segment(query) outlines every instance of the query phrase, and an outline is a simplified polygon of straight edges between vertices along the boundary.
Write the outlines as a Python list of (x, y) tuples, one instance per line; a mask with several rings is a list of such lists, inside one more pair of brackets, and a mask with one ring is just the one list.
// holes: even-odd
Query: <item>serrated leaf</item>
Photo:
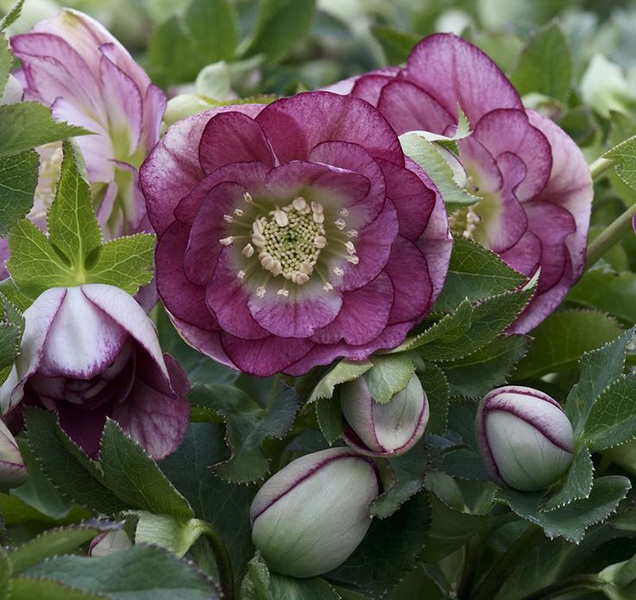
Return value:
[(415, 370), (415, 366), (412, 360), (406, 355), (388, 355), (384, 356), (374, 356), (369, 359), (374, 367), (363, 374), (374, 402), (384, 404), (388, 402), (398, 393), (405, 389)]
[(68, 436), (59, 426), (55, 413), (25, 406), (24, 413), (27, 440), (43, 471), (62, 492), (66, 496), (81, 505), (105, 514), (113, 514), (126, 509), (128, 505), (114, 494), (105, 486), (103, 473), (97, 463), (89, 459), (86, 455)]
[(570, 50), (567, 38), (557, 21), (551, 21), (542, 27), (530, 38), (520, 57), (519, 63), (509, 78), (521, 96), (531, 93), (539, 93), (567, 104), (570, 92), (573, 68)]
[(514, 374), (515, 379), (525, 379), (531, 377), (538, 377), (546, 373), (573, 367), (578, 359), (586, 352), (599, 347), (621, 334), (623, 330), (614, 319), (599, 312), (569, 309), (560, 311), (551, 315), (533, 331), (534, 340), (527, 355), (519, 364)]
[(474, 398), (480, 398), (496, 387), (506, 383), (508, 377), (516, 365), (526, 354), (530, 346), (530, 337), (523, 335), (509, 335), (505, 336), (499, 336), (475, 352), (459, 360), (443, 364), (443, 370), (450, 385), (450, 391), (453, 396), (462, 396)]
[(249, 562), (247, 568), (247, 572), (241, 583), (240, 594), (241, 600), (269, 600), (271, 595), (270, 588), (270, 572), (257, 550), (255, 555)]
[(275, 395), (269, 408), (263, 408), (240, 389), (231, 386), (209, 385), (195, 388), (196, 396), (190, 396), (193, 407), (208, 409), (223, 417), (227, 424), (226, 440), (231, 452), (230, 458), (213, 466), (216, 474), (231, 482), (250, 482), (263, 479), (270, 470), (270, 460), (261, 447), (266, 439), (283, 437), (292, 425), (299, 405), (297, 396), (294, 390), (286, 386), (282, 392)]
[(340, 600), (340, 596), (327, 581), (319, 577), (315, 577), (304, 579), (283, 576), (275, 573), (271, 573), (269, 586), (270, 594), (267, 598), (285, 599), (292, 600)]
[(331, 445), (340, 438), (344, 429), (344, 421), (341, 409), (339, 396), (336, 394), (330, 398), (320, 400), (314, 404), (317, 418), (320, 429), (327, 442)]
[(622, 142), (604, 154), (603, 158), (614, 161), (614, 170), (620, 179), (633, 190), (636, 190), (636, 135)]
[(49, 600), (107, 600), (113, 597), (97, 592), (87, 592), (51, 579), (22, 577), (17, 577), (12, 582), (12, 587), (11, 600), (31, 600), (38, 598)]
[(99, 248), (96, 260), (89, 268), (86, 277), (86, 283), (102, 283), (116, 286), (133, 295), (143, 286), (149, 283), (153, 276), (153, 257), (156, 239), (153, 234), (137, 234), (112, 240)]
[(206, 64), (210, 64), (220, 60), (233, 58), (238, 42), (238, 35), (236, 17), (234, 5), (227, 0), (192, 0), (189, 4), (184, 15), (184, 22), (190, 34), (190, 38), (194, 45), (201, 60)]
[(445, 312), (455, 309), (467, 298), (473, 301), (518, 288), (526, 282), (527, 278), (510, 267), (496, 255), (474, 241), (458, 236), (454, 236), (454, 243), (449, 266), (449, 270), (444, 287), (434, 307), (434, 311)]
[(560, 487), (548, 498), (543, 501), (541, 508), (544, 512), (560, 508), (576, 500), (589, 497), (592, 489), (594, 470), (590, 453), (587, 447), (583, 446), (576, 452), (571, 465)]
[(181, 522), (171, 515), (161, 514), (155, 514), (145, 511), (136, 512), (138, 518), (135, 530), (135, 544), (141, 543), (158, 545), (169, 550), (182, 558), (197, 540), (201, 536), (211, 529), (210, 525), (199, 519), (191, 519), (186, 522)]
[(25, 574), (29, 576), (54, 579), (66, 585), (73, 586), (91, 593), (100, 592), (116, 600), (175, 600), (214, 600), (220, 597), (218, 589), (211, 579), (199, 570), (191, 563), (187, 563), (162, 548), (139, 545), (102, 557), (57, 557), (41, 563), (29, 569)]
[(21, 13), (23, 5), (25, 0), (18, 0), (7, 12), (4, 16), (0, 21), (0, 31), (3, 31), (15, 22), (19, 17)]
[(592, 452), (600, 451), (624, 444), (636, 438), (636, 372), (633, 372), (618, 379), (600, 394), (593, 406), (585, 423), (583, 437), (588, 444)]
[(472, 205), (479, 201), (478, 197), (469, 193), (455, 182), (452, 170), (448, 163), (433, 143), (416, 133), (405, 133), (399, 137), (402, 148), (405, 154), (417, 163), (428, 175), (438, 188), (447, 206), (451, 210)]
[(137, 508), (154, 513), (171, 515), (182, 521), (186, 521), (194, 517), (194, 513), (188, 502), (174, 487), (147, 453), (133, 440), (124, 433), (115, 421), (108, 419), (105, 425), (100, 448), (100, 461), (103, 471), (105, 485), (130, 507)]
[(26, 216), (32, 206), (34, 193), (38, 180), (39, 157), (36, 151), (28, 150), (17, 154), (0, 158), (0, 235), (6, 235), (10, 228), (20, 219)]
[(429, 407), (429, 419), (426, 429), (426, 433), (430, 435), (443, 435), (446, 429), (450, 397), (450, 390), (448, 382), (444, 373), (437, 365), (428, 362), (423, 370), (418, 369), (417, 375), (427, 396)]
[(84, 128), (53, 120), (50, 109), (40, 104), (33, 102), (23, 102), (9, 105), (0, 105), (0, 156), (6, 156), (22, 152), (44, 144), (86, 134), (92, 133)]
[(372, 26), (371, 31), (382, 47), (388, 64), (397, 64), (404, 63), (408, 57), (411, 51), (420, 40), (420, 36), (413, 33), (401, 31), (383, 26)]
[(323, 398), (331, 398), (337, 385), (353, 380), (362, 375), (372, 367), (373, 363), (366, 361), (355, 362), (344, 359), (337, 363), (335, 367), (324, 376), (315, 387), (310, 396), (308, 402), (310, 403)]
[(546, 535), (551, 538), (562, 537), (571, 542), (578, 543), (583, 539), (587, 528), (608, 518), (616, 509), (621, 500), (625, 498), (631, 486), (630, 480), (622, 476), (607, 476), (595, 480), (592, 491), (588, 498), (574, 501), (564, 507), (546, 512), (540, 510), (543, 492), (528, 493), (509, 489), (500, 489), (497, 493), (497, 499), (506, 504), (519, 516), (542, 527)]
[(363, 541), (349, 558), (341, 565), (329, 574), (328, 581), (346, 586), (358, 588), (374, 597), (384, 596), (387, 590), (399, 582), (405, 573), (415, 566), (417, 556), (421, 551), (424, 544), (430, 521), (430, 505), (426, 494), (422, 492), (407, 501), (397, 512), (385, 519), (375, 519)]
[(566, 403), (565, 411), (573, 426), (575, 439), (579, 438), (584, 428), (587, 419), (597, 398), (623, 371), (627, 347), (634, 335), (636, 328), (633, 328), (598, 349), (584, 353), (579, 364), (580, 375), (578, 384), (572, 388)]
[(583, 277), (569, 292), (567, 300), (589, 308), (597, 309), (632, 323), (636, 322), (636, 273), (628, 272), (614, 273), (598, 269), (586, 273)]

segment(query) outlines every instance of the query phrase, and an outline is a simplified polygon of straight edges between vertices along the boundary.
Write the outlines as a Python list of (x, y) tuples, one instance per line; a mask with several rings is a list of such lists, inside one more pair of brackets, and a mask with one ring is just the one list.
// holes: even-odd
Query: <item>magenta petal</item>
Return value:
[(439, 102), (452, 115), (457, 115), (458, 104), (467, 116), (471, 124), (476, 124), (482, 116), (493, 110), (501, 108), (510, 108), (523, 109), (522, 103), (515, 89), (498, 67), (489, 57), (474, 45), (453, 34), (435, 34), (426, 38), (415, 47), (408, 59), (406, 74), (407, 78), (416, 83)]
[(457, 121), (437, 100), (417, 85), (409, 81), (397, 79), (387, 84), (382, 90), (377, 105), (378, 109), (386, 118), (399, 135), (409, 131), (423, 130), (443, 135), (448, 127), (456, 125)]
[(276, 155), (281, 163), (305, 159), (310, 151), (318, 144), (329, 141), (345, 141), (358, 144), (365, 148), (376, 158), (382, 158), (402, 165), (404, 160), (397, 136), (385, 119), (365, 101), (347, 96), (341, 96), (326, 92), (309, 92), (278, 100), (264, 108), (256, 119), (263, 128)]
[(459, 141), (458, 146), (460, 153), (460, 160), (467, 173), (472, 179), (472, 183), (479, 194), (488, 194), (497, 192), (502, 189), (504, 183), (502, 174), (495, 158), (489, 150), (472, 135)]
[(239, 112), (223, 112), (211, 118), (204, 129), (199, 146), (199, 159), (202, 168), (207, 175), (219, 167), (238, 162), (261, 162), (270, 168), (274, 166), (275, 160), (265, 134), (258, 123), (248, 116)]
[(79, 410), (71, 404), (66, 402), (57, 402), (57, 409), (61, 427), (82, 450), (90, 457), (95, 457), (99, 451), (101, 437), (106, 420), (112, 409), (112, 404), (108, 402), (89, 411), (85, 411)]
[(237, 368), (225, 351), (221, 342), (221, 334), (220, 330), (212, 331), (200, 328), (193, 324), (178, 318), (170, 314), (170, 318), (182, 338), (190, 345), (209, 357), (231, 368)]
[(349, 93), (353, 96), (364, 100), (377, 107), (382, 91), (387, 84), (395, 80), (395, 78), (403, 72), (403, 69), (396, 67), (389, 67), (384, 69), (376, 70), (356, 78)]
[(367, 344), (379, 336), (386, 327), (393, 303), (394, 297), (394, 290), (390, 279), (385, 273), (381, 273), (378, 277), (365, 286), (354, 291), (343, 294), (342, 299), (342, 309), (332, 323), (314, 333), (312, 340), (320, 344), (334, 344), (343, 340), (349, 344), (356, 345)]

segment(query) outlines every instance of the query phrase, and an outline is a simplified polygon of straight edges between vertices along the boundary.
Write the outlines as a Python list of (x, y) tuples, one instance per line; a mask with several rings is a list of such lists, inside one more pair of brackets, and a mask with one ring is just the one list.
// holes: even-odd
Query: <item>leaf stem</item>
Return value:
[(561, 596), (564, 592), (573, 591), (579, 589), (601, 589), (605, 585), (596, 578), (596, 575), (578, 575), (553, 583), (522, 598), (521, 600), (549, 600)]
[(230, 558), (223, 540), (215, 529), (206, 523), (203, 523), (202, 532), (210, 544), (215, 558), (218, 570), (220, 582), (224, 600), (233, 600), (235, 596), (233, 570)]
[(616, 161), (609, 159), (599, 157), (589, 166), (590, 172), (592, 179), (596, 179), (598, 177), (614, 165)]
[(490, 600), (494, 599), (502, 586), (516, 569), (519, 565), (519, 561), (527, 555), (532, 548), (545, 539), (542, 529), (536, 525), (530, 525), (526, 531), (514, 542), (487, 574), (485, 578), (477, 588), (471, 598), (471, 600)]
[(626, 233), (632, 231), (632, 219), (636, 211), (636, 203), (630, 207), (603, 231), (589, 244), (587, 254), (586, 261), (588, 269), (610, 250)]

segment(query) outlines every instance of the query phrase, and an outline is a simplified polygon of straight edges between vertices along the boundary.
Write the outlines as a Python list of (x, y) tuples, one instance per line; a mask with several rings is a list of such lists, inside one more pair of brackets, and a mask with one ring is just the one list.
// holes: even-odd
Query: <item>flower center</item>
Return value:
[(327, 243), (324, 224), (324, 207), (318, 202), (308, 203), (304, 198), (298, 197), (282, 209), (277, 207), (269, 213), (269, 218), (260, 215), (253, 223), (251, 240), (258, 252), (258, 257), (264, 269), (271, 272), (275, 277), (279, 275), (301, 286), (308, 281), (318, 260), (321, 250)]
[[(453, 212), (449, 217), (449, 225), (451, 232), (469, 239), (473, 239), (477, 228), (481, 220), (480, 216), (475, 212), (474, 207), (470, 206)], [(478, 202), (475, 206), (478, 206)]]

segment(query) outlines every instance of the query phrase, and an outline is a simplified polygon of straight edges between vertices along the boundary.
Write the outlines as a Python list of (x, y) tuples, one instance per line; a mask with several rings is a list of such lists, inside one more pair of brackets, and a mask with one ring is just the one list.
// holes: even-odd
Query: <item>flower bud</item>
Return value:
[(13, 436), (3, 421), (0, 419), (0, 487), (17, 487), (23, 484), (29, 476), (21, 453)]
[(413, 375), (405, 389), (398, 393), (386, 405), (374, 402), (364, 376), (340, 386), (341, 409), (347, 424), (343, 436), (344, 441), (358, 453), (375, 456), (389, 456), (402, 454), (409, 450), (422, 437), (429, 418), (429, 410), (427, 397), (417, 376)]
[(89, 554), (93, 557), (103, 557), (132, 547), (132, 543), (129, 538), (126, 532), (123, 530), (112, 531), (103, 533), (94, 538), (89, 547)]
[(294, 577), (312, 577), (332, 570), (347, 559), (363, 539), (371, 523), (369, 504), (380, 492), (375, 466), (367, 459), (344, 448), (333, 448), (304, 456), (292, 462), (268, 480), (258, 492), (251, 507), (252, 539), (272, 570)]
[(479, 447), (484, 462), (493, 479), (500, 484), (524, 491), (534, 491), (546, 488), (556, 481), (566, 472), (573, 459), (573, 430), (571, 424), (558, 402), (546, 394), (534, 389), (520, 386), (507, 386), (492, 391), (483, 398), (477, 413), (476, 430)]

